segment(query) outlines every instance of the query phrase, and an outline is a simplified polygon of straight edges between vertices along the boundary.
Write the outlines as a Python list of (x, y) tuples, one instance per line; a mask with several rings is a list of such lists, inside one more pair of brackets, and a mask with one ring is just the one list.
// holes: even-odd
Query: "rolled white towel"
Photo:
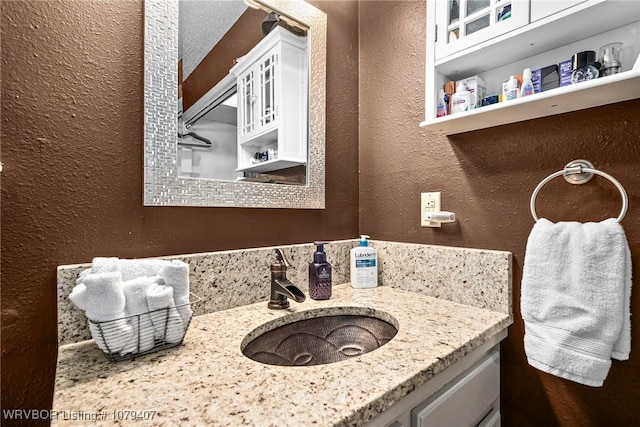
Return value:
[(158, 275), (163, 267), (171, 264), (170, 261), (159, 259), (119, 259), (119, 266), (123, 276), (123, 280), (126, 281), (134, 279), (143, 276), (153, 277)]
[(71, 300), (76, 306), (86, 312), (86, 285), (81, 282), (75, 286), (69, 296)]
[(91, 269), (93, 273), (120, 272), (119, 259), (116, 257), (97, 257), (92, 260), (92, 265)]
[(188, 325), (193, 313), (189, 303), (189, 266), (187, 263), (177, 260), (173, 260), (170, 264), (163, 267), (160, 272), (160, 276), (164, 279), (165, 283), (173, 288), (173, 293), (175, 304), (185, 326)]
[(76, 280), (76, 284), (78, 284), (82, 283), (82, 282), (87, 275), (92, 273), (92, 269), (91, 268), (87, 268), (81, 272)]
[(112, 354), (120, 352), (122, 349), (130, 343), (134, 334), (133, 328), (129, 324), (126, 319), (119, 319), (97, 324), (90, 321), (89, 323), (89, 327), (92, 337), (100, 349), (105, 352)]
[(89, 318), (95, 321), (106, 321), (116, 319), (124, 316), (126, 302), (120, 272), (108, 272), (104, 273), (90, 274), (84, 277), (83, 282), (86, 288), (86, 313)]
[(154, 332), (149, 313), (149, 308), (146, 299), (147, 289), (157, 282), (155, 277), (139, 277), (122, 283), (126, 300), (126, 311), (129, 316), (129, 322), (134, 331), (132, 340), (121, 352), (121, 354), (136, 353), (143, 352), (151, 349), (154, 345)]
[(72, 290), (69, 297), (76, 306), (86, 312), (86, 287), (83, 283), (84, 278), (92, 272), (91, 268), (87, 268), (81, 272), (76, 280), (76, 286)]
[(152, 277), (158, 275), (161, 269), (166, 265), (170, 265), (170, 261), (159, 259), (121, 259), (114, 257), (95, 257), (92, 262), (92, 270), (94, 273), (99, 272), (105, 272), (120, 271), (122, 274), (122, 280), (127, 281), (144, 276), (148, 276)]
[(168, 343), (178, 343), (183, 339), (185, 331), (183, 323), (180, 315), (176, 309), (173, 294), (173, 288), (164, 284), (164, 282), (160, 277), (159, 280), (147, 289), (147, 302), (149, 307), (151, 320), (155, 333), (156, 340), (164, 340)]
[(77, 305), (76, 300), (85, 306), (86, 314), (89, 319), (95, 322), (107, 322), (99, 325), (91, 322), (89, 324), (92, 335), (98, 346), (105, 352), (118, 352), (132, 339), (133, 331), (125, 318), (125, 297), (122, 285), (120, 272), (106, 272), (108, 273), (89, 274), (85, 275), (80, 286), (72, 299)]

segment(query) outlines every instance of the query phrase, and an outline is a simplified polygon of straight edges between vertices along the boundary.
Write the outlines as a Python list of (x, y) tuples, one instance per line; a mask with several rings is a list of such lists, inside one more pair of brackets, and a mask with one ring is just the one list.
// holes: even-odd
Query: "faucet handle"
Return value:
[(275, 249), (277, 261), (284, 265), (285, 269), (288, 268), (295, 268), (286, 257), (284, 253), (279, 247)]

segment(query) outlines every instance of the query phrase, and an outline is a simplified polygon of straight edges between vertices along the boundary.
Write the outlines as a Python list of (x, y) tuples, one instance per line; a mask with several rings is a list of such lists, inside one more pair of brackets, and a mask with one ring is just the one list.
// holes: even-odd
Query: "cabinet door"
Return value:
[(276, 127), (279, 110), (278, 74), (279, 60), (279, 48), (274, 48), (269, 51), (238, 78), (239, 107), (238, 114), (239, 121), (238, 126), (238, 136), (239, 142), (250, 140), (265, 134)]
[(412, 410), (412, 427), (428, 427), (432, 426), (445, 427), (472, 427), (477, 425), (490, 413), (495, 410), (494, 406), (498, 407), (500, 391), (499, 380), (500, 376), (499, 353), (494, 350), (489, 353), (473, 367), (449, 384), (439, 393)]
[(256, 130), (255, 108), (255, 104), (257, 100), (256, 91), (256, 82), (254, 68), (250, 68), (242, 75), (238, 77), (237, 82), (238, 104), (238, 136), (239, 140), (245, 140)]
[(280, 82), (277, 81), (277, 69), (279, 62), (279, 54), (278, 49), (273, 49), (257, 63), (259, 79), (259, 99), (257, 105), (258, 126), (257, 133), (268, 131), (276, 125), (279, 110), (278, 101), (278, 90), (277, 86)]
[(587, 0), (553, 0), (555, 1), (547, 0), (530, 0), (531, 23), (576, 5)]
[(469, 48), (525, 25), (529, 23), (529, 2), (524, 0), (437, 0), (436, 5), (436, 26), (435, 60), (440, 59)]

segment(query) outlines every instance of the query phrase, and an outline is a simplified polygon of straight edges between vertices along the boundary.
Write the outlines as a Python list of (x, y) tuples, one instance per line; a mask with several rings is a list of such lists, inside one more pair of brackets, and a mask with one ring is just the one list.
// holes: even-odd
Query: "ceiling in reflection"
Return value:
[(246, 4), (241, 0), (210, 1), (194, 0), (179, 0), (179, 7), (179, 56), (182, 60), (183, 79), (186, 79), (189, 75), (236, 21), (247, 8)]

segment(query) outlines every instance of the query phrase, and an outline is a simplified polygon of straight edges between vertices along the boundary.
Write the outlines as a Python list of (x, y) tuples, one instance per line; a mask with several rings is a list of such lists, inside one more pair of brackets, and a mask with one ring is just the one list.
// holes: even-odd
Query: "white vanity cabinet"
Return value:
[(444, 427), (500, 427), (500, 360), (499, 343), (508, 333), (504, 330), (487, 342), (406, 396), (394, 405), (368, 423), (366, 427), (429, 427), (433, 426)]
[[(237, 78), (238, 105), (237, 114), (238, 142), (238, 159), (237, 172), (267, 172), (305, 164), (307, 160), (307, 133), (308, 76), (307, 37), (298, 36), (281, 27), (276, 27), (229, 71)], [(270, 160), (254, 163), (256, 153), (270, 152)]]
[[(640, 69), (633, 69), (640, 52), (640, 1), (612, 0), (563, 0), (559, 1), (539, 0), (436, 0), (426, 2), (427, 37), (425, 79), (425, 121), (420, 124), (430, 130), (448, 135), (634, 99), (640, 98)], [(589, 81), (547, 90), (530, 96), (457, 113), (443, 117), (436, 117), (438, 91), (449, 81), (455, 81), (478, 75), (486, 84), (486, 96), (501, 94), (502, 82), (512, 75), (521, 74), (526, 67), (534, 70), (569, 60), (576, 53), (587, 50), (599, 51), (599, 47), (614, 42), (623, 42), (621, 72)], [(511, 4), (511, 17), (499, 19), (500, 11), (506, 4)], [(452, 16), (451, 9), (459, 8), (458, 17)], [(471, 23), (480, 29), (468, 32)]]

